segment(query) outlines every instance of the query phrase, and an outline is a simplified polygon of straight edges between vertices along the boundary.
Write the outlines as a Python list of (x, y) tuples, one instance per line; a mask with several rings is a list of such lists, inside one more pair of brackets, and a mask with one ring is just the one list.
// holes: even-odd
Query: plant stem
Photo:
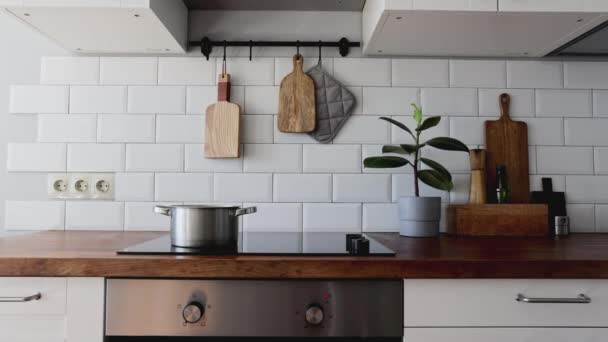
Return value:
[(419, 140), (420, 132), (416, 130), (415, 146), (414, 165), (413, 163), (414, 173), (415, 193), (415, 197), (419, 197), (419, 188), (418, 173), (419, 153)]

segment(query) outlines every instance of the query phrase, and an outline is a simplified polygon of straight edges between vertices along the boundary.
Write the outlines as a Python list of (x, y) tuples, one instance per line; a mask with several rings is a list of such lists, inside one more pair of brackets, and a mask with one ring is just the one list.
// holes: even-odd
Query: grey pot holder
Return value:
[(306, 73), (313, 79), (315, 86), (316, 116), (316, 130), (308, 134), (321, 143), (327, 143), (331, 142), (346, 121), (351, 115), (356, 105), (356, 100), (353, 94), (323, 70), (321, 64), (319, 64), (311, 69)]

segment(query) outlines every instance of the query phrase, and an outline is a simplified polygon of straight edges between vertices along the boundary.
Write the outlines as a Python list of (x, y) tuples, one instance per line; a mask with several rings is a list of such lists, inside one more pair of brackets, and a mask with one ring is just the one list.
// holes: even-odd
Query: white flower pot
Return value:
[(400, 197), (398, 202), (399, 206), (400, 224), (400, 235), (410, 237), (433, 237), (438, 235), (441, 215), (441, 197)]

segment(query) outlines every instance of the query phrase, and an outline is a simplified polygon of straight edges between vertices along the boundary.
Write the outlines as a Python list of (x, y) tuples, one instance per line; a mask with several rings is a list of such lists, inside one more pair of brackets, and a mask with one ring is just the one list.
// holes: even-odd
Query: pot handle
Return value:
[(155, 206), (154, 208), (154, 212), (160, 214), (168, 216), (171, 216), (171, 207), (163, 206)]
[(253, 206), (255, 207), (251, 207), (238, 209), (235, 211), (235, 216), (240, 216), (255, 213), (257, 212), (257, 207)]

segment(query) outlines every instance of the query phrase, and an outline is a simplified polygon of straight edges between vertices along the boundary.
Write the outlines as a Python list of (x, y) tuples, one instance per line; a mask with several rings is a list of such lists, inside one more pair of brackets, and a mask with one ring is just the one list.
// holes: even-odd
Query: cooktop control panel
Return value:
[(402, 335), (402, 282), (397, 280), (360, 281), (222, 280), (164, 280), (142, 279), (107, 279), (106, 305), (106, 336), (249, 336), (272, 337), (359, 336), (393, 337)]

